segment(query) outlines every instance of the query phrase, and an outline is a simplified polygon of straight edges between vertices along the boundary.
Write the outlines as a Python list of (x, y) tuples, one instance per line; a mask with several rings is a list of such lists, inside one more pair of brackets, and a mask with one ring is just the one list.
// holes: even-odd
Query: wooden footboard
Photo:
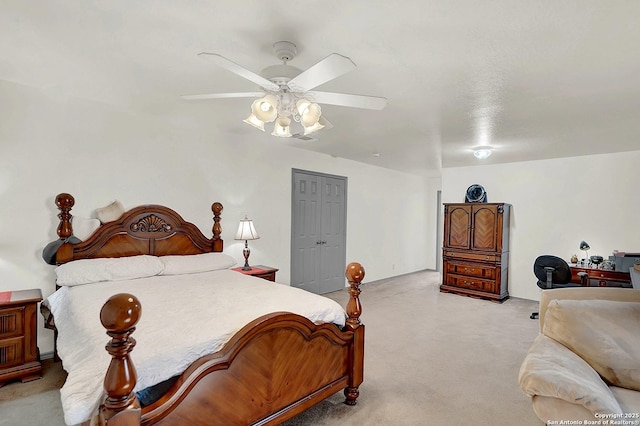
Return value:
[(101, 320), (111, 339), (106, 348), (113, 357), (104, 381), (107, 397), (100, 409), (99, 424), (112, 426), (148, 424), (183, 425), (263, 425), (278, 424), (296, 415), (338, 391), (344, 388), (345, 404), (354, 405), (359, 394), (358, 387), (363, 382), (364, 356), (364, 326), (360, 322), (361, 307), (359, 299), (359, 286), (364, 276), (364, 270), (359, 263), (351, 263), (347, 268), (346, 275), (350, 285), (350, 298), (346, 308), (348, 318), (342, 331), (332, 324), (317, 325), (305, 318), (295, 314), (282, 312), (265, 315), (251, 322), (242, 329), (218, 352), (201, 358), (192, 364), (160, 399), (150, 406), (141, 408), (133, 390), (136, 383), (136, 372), (129, 355), (136, 342), (131, 336), (142, 312), (139, 301), (131, 294), (118, 294), (109, 299), (101, 310)]

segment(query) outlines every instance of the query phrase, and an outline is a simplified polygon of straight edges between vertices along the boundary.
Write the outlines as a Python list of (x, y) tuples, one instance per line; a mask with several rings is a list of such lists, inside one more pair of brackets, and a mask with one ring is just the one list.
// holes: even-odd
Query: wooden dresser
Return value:
[(11, 380), (20, 379), (24, 382), (39, 378), (42, 370), (37, 343), (37, 321), (36, 317), (37, 305), (42, 299), (42, 295), (40, 289), (0, 292), (0, 386)]
[(443, 276), (443, 284), (439, 287), (441, 291), (482, 298), (500, 302), (508, 298), (507, 278), (509, 249), (509, 227), (510, 205), (503, 203), (444, 203)]

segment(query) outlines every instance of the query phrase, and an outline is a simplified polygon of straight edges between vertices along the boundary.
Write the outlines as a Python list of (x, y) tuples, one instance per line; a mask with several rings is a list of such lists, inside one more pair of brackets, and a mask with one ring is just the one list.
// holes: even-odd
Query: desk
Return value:
[(576, 283), (580, 283), (580, 279), (577, 274), (580, 272), (586, 272), (588, 275), (588, 286), (593, 287), (621, 287), (632, 288), (630, 273), (622, 271), (608, 270), (601, 269), (582, 265), (570, 264), (570, 268), (572, 273), (572, 278), (571, 282)]

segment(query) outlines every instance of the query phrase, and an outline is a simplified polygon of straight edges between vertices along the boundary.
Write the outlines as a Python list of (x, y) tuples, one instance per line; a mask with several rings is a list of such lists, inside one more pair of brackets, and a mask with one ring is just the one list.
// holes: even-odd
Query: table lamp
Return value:
[(589, 261), (588, 251), (590, 248), (589, 244), (585, 241), (581, 241), (580, 246), (579, 245), (580, 250), (585, 251), (586, 256), (586, 260)]
[(248, 260), (250, 253), (248, 246), (248, 240), (254, 240), (260, 238), (253, 225), (252, 220), (249, 220), (245, 214), (245, 218), (241, 220), (234, 240), (245, 240), (245, 246), (243, 250), (243, 254), (245, 259), (245, 263), (241, 270), (245, 271), (253, 269), (249, 266)]

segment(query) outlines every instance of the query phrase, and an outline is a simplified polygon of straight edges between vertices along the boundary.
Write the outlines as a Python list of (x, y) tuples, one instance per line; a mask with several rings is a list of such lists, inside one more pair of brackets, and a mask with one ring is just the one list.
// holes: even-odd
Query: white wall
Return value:
[[(85, 217), (94, 216), (94, 210), (118, 198), (127, 208), (146, 203), (163, 204), (173, 208), (210, 235), (213, 223), (210, 207), (215, 200), (224, 204), (222, 224), (225, 251), (241, 262), (242, 243), (233, 240), (239, 219), (246, 213), (253, 219), (262, 239), (250, 242), (252, 264), (267, 264), (280, 268), (276, 281), (289, 284), (291, 193), (291, 168), (297, 168), (348, 177), (347, 261), (360, 261), (367, 271), (365, 282), (434, 267), (433, 243), (435, 200), (432, 185), (423, 178), (282, 145), (266, 134), (260, 143), (250, 143), (241, 135), (219, 134), (214, 125), (203, 127), (197, 120), (174, 114), (170, 116), (135, 115), (109, 106), (67, 97), (61, 94), (0, 81), (0, 96), (3, 100), (3, 113), (0, 118), (0, 291), (41, 287), (45, 298), (55, 290), (54, 268), (44, 263), (41, 257), (42, 248), (56, 237), (57, 215), (54, 199), (59, 192), (71, 193), (77, 202), (71, 213)], [(44, 329), (40, 317), (39, 346), (42, 354), (53, 350), (53, 332)]]
[(512, 204), (508, 290), (511, 296), (535, 300), (539, 300), (539, 292), (533, 272), (533, 264), (536, 257), (542, 254), (553, 254), (568, 260), (575, 253), (580, 259), (586, 255), (578, 249), (581, 240), (587, 241), (591, 247), (588, 255), (601, 255), (607, 258), (615, 250), (640, 253), (640, 230), (637, 219), (640, 208), (640, 196), (638, 190), (640, 174), (640, 151), (629, 152), (472, 167), (448, 168), (443, 170), (442, 185), (442, 202), (463, 202), (466, 188), (475, 183), (483, 185), (487, 192), (489, 202), (504, 202)]

